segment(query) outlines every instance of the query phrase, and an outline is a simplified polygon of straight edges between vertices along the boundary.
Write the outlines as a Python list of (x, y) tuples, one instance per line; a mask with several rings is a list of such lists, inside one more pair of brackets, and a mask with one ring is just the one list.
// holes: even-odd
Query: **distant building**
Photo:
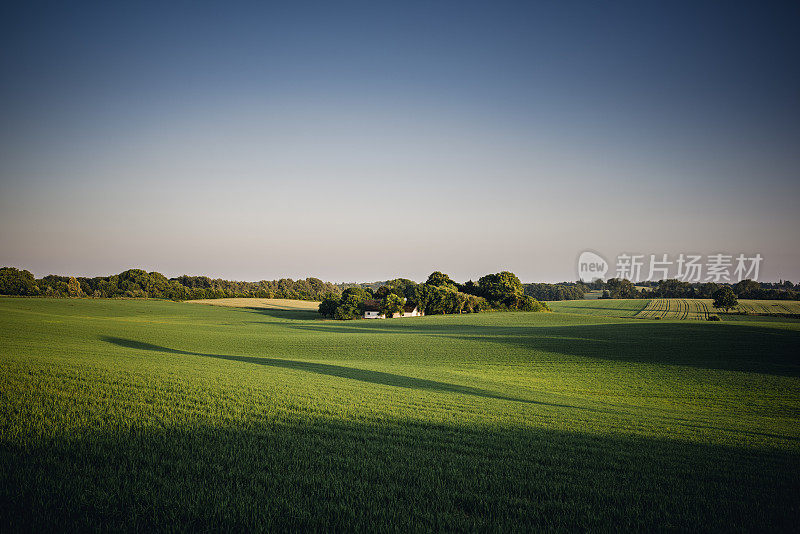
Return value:
[(386, 319), (385, 314), (382, 313), (381, 308), (381, 301), (376, 299), (369, 299), (364, 302), (365, 306), (364, 319)]
[(402, 317), (412, 317), (421, 316), (425, 314), (419, 310), (416, 306), (412, 304), (404, 305)]
[[(370, 299), (365, 301), (364, 319), (385, 319), (386, 315), (381, 310), (381, 300), (375, 299)], [(395, 314), (391, 317), (397, 318), (402, 317), (415, 317), (425, 315), (415, 305), (411, 304), (404, 305), (402, 314)]]

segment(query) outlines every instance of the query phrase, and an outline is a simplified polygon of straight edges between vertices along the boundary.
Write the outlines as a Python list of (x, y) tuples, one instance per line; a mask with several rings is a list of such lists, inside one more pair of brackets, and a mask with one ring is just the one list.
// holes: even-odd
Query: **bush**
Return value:
[(335, 310), (333, 314), (333, 318), (337, 320), (350, 320), (355, 319), (351, 309), (343, 306), (338, 306)]
[(719, 321), (721, 320), (719, 316), (715, 315), (709, 315), (707, 320), (710, 321)]
[(549, 307), (544, 303), (537, 300), (532, 297), (526, 295), (521, 298), (518, 303), (518, 309), (522, 311), (534, 311), (532, 312), (550, 311)]
[(324, 317), (332, 318), (337, 308), (340, 304), (340, 299), (334, 295), (329, 295), (320, 303), (318, 311)]

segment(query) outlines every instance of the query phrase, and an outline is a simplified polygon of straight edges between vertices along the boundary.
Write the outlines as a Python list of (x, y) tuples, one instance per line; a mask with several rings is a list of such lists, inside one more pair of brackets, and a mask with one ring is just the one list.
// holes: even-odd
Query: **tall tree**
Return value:
[(611, 278), (606, 282), (606, 286), (609, 292), (609, 298), (616, 299), (624, 299), (637, 298), (639, 295), (633, 283), (626, 279)]
[(381, 302), (381, 311), (387, 318), (391, 318), (394, 314), (403, 312), (404, 298), (393, 293), (389, 293)]
[(483, 296), (492, 302), (503, 303), (507, 305), (515, 304), (523, 294), (523, 287), (521, 282), (515, 274), (508, 271), (504, 271), (499, 273), (486, 275), (480, 278), (478, 282), (478, 286)]
[(67, 286), (68, 292), (70, 297), (78, 297), (83, 296), (83, 292), (80, 284), (78, 280), (74, 277), (70, 277)]
[(429, 285), (440, 287), (449, 287), (456, 288), (456, 283), (446, 274), (439, 271), (434, 271), (436, 272), (431, 273), (425, 283)]
[(738, 301), (736, 295), (731, 287), (726, 285), (717, 290), (713, 295), (714, 300), (713, 305), (716, 308), (720, 308), (725, 309), (726, 312), (738, 305)]

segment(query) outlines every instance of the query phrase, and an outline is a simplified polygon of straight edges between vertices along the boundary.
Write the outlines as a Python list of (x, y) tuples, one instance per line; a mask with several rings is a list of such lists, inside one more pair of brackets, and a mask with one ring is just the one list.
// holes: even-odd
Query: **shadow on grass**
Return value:
[(366, 324), (358, 323), (323, 324), (293, 323), (289, 327), (307, 331), (346, 333), (435, 336), (456, 341), (496, 343), (537, 351), (609, 360), (688, 366), (702, 368), (760, 373), (783, 376), (800, 376), (800, 332), (796, 330), (739, 324), (693, 322), (687, 321), (683, 323), (640, 321), (604, 324), (541, 326), (509, 326), (456, 323), (446, 324), (409, 320), (401, 324)]
[(283, 309), (256, 307), (243, 307), (238, 309), (271, 317), (284, 320), (301, 321), (319, 320), (321, 318), (319, 314), (316, 310), (295, 309)]
[[(106, 336), (102, 336), (101, 340), (119, 346), (132, 349), (181, 355), (198, 356), (289, 369), (383, 385), (414, 389), (469, 395), (485, 398), (559, 408), (572, 409), (603, 414), (608, 414), (625, 417), (638, 417), (627, 407), (603, 402), (603, 407), (578, 406), (571, 404), (533, 400), (510, 396), (478, 388), (384, 372), (330, 364), (275, 358), (227, 355), (195, 352), (170, 348), (135, 340)], [(649, 412), (648, 416), (667, 425), (679, 426), (694, 430), (707, 429), (729, 433), (780, 439), (790, 441), (799, 441), (795, 437), (787, 435), (761, 432), (740, 428), (728, 428), (711, 425), (676, 417), (668, 413)]]
[(483, 389), (385, 372), (361, 369), (353, 367), (276, 358), (228, 355), (194, 352), (170, 348), (139, 341), (103, 335), (100, 340), (126, 348), (183, 355), (199, 356), (304, 371), (324, 375), (361, 381), (369, 383), (416, 389), (463, 394), (494, 399), (564, 408), (570, 408), (598, 412), (611, 412), (609, 410), (538, 401), (503, 395)]
[(800, 376), (800, 359), (797, 348), (800, 344), (800, 331), (781, 327), (772, 328), (735, 321), (728, 323), (709, 323), (700, 321), (666, 322), (639, 320), (625, 323), (515, 326), (489, 325), (451, 322), (446, 324), (430, 322), (423, 319), (384, 321), (320, 321), (317, 313), (312, 311), (274, 310), (262, 308), (247, 308), (247, 312), (254, 312), (285, 320), (284, 326), (296, 329), (329, 333), (358, 334), (405, 334), (435, 336), (464, 340), (497, 343), (534, 350), (601, 359), (687, 366), (702, 368), (760, 373), (782, 376)]
[(337, 532), (504, 531), (794, 531), (799, 520), (797, 496), (800, 491), (798, 453), (625, 436), (605, 436), (540, 429), (483, 427), (415, 422), (359, 422), (325, 418), (303, 420), (293, 416), (264, 420), (232, 420), (211, 424), (199, 418), (165, 426), (126, 421), (109, 429), (80, 429), (49, 436), (20, 433), (0, 443), (0, 522), (6, 531), (166, 531), (333, 531)]

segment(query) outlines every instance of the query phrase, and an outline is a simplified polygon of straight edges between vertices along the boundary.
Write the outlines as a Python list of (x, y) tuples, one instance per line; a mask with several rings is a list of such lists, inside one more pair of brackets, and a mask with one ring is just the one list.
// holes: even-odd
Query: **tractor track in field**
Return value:
[(707, 303), (706, 303), (702, 301), (697, 301), (701, 309), (701, 311), (699, 312), (701, 320), (707, 320), (710, 314)]
[(679, 313), (679, 319), (685, 320), (688, 319), (689, 311), (689, 302), (683, 299), (678, 301)]
[(642, 318), (653, 319), (661, 318), (665, 319), (669, 318), (681, 320), (688, 320), (692, 319), (705, 320), (709, 317), (710, 311), (707, 304), (701, 300), (689, 299), (673, 299), (659, 298), (651, 301), (646, 308), (641, 311), (636, 317)]
[(644, 319), (708, 320), (711, 315), (716, 313), (723, 317), (730, 314), (739, 314), (759, 316), (785, 316), (797, 318), (800, 314), (800, 302), (739, 301), (738, 306), (729, 312), (712, 309), (711, 304), (703, 299), (682, 299), (654, 298), (634, 317)]
[(637, 316), (643, 318), (654, 319), (664, 317), (669, 311), (669, 307), (670, 307), (668, 299), (653, 299), (643, 311)]

